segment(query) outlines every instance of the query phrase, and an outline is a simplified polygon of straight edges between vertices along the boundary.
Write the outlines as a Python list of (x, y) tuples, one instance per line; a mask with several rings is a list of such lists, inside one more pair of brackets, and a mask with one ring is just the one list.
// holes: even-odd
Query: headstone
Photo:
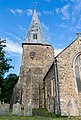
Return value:
[(17, 101), (17, 103), (13, 105), (12, 111), (12, 115), (16, 116), (20, 116), (21, 114), (21, 106)]
[(0, 115), (6, 116), (4, 115), (9, 115), (9, 106), (11, 105), (7, 104), (0, 104)]
[(71, 116), (79, 116), (79, 112), (76, 104), (73, 98), (71, 98), (71, 99), (68, 103), (68, 115)]
[(4, 101), (1, 103), (4, 104)]
[(10, 104), (4, 104), (5, 108), (5, 114), (8, 115), (9, 115)]
[(31, 101), (25, 105), (24, 108), (24, 116), (32, 116), (32, 108)]

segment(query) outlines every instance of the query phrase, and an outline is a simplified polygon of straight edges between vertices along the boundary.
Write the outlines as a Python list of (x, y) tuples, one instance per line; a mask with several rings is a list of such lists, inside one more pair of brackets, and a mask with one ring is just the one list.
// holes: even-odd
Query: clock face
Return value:
[(30, 51), (30, 56), (32, 60), (33, 60), (36, 55), (36, 54), (33, 50), (31, 53)]

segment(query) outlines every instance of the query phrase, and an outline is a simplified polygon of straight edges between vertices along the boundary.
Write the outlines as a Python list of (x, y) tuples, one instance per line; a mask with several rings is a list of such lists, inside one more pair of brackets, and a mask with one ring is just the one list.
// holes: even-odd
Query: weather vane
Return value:
[(38, 3), (36, 1), (34, 4), (34, 8), (36, 9)]

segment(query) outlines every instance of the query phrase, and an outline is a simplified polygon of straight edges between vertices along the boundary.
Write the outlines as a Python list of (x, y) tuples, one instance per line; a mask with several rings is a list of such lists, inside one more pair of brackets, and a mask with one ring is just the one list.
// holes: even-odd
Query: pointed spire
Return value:
[(31, 23), (29, 28), (28, 33), (25, 39), (25, 43), (42, 43), (42, 44), (46, 43), (47, 45), (47, 43), (43, 35), (40, 23), (38, 17), (37, 12), (36, 14), (36, 9), (34, 9), (33, 17), (32, 18)]

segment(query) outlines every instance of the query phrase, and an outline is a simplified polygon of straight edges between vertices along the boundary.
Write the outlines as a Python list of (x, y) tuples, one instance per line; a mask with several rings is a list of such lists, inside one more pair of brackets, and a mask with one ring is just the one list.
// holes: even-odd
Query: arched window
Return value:
[(77, 84), (78, 92), (81, 92), (81, 55), (78, 55), (76, 59), (75, 60), (74, 65), (75, 71), (75, 75)]

